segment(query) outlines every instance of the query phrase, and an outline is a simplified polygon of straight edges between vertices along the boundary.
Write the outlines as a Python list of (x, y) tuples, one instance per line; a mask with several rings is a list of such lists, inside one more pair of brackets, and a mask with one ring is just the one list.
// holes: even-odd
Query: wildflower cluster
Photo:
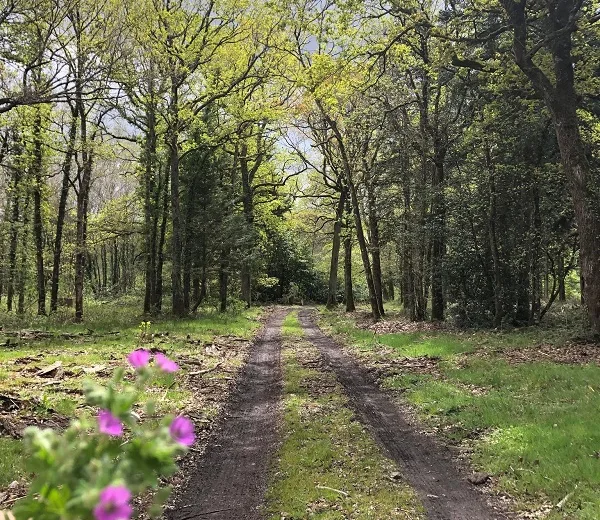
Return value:
[(132, 497), (150, 489), (155, 490), (153, 503), (148, 512), (153, 515), (159, 515), (170, 490), (161, 486), (161, 479), (176, 472), (176, 457), (187, 450), (195, 441), (194, 424), (183, 416), (157, 418), (155, 404), (151, 401), (140, 403), (144, 388), (159, 374), (172, 374), (179, 369), (178, 365), (162, 353), (153, 356), (148, 350), (139, 349), (130, 353), (127, 359), (134, 371), (134, 382), (128, 383), (124, 367), (116, 369), (110, 383), (104, 387), (91, 382), (85, 383), (84, 390), (87, 405), (98, 412), (90, 416), (74, 419), (66, 430), (60, 433), (50, 429), (28, 428), (25, 432), (25, 443), (31, 470), (35, 475), (27, 496), (16, 504), (14, 511), (16, 518), (34, 518), (38, 520), (128, 520), (133, 514)]

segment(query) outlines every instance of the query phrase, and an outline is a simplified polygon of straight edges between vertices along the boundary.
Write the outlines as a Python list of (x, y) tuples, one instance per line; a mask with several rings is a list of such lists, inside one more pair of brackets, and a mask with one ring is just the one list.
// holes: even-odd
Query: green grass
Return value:
[[(163, 350), (176, 359), (181, 356), (201, 362), (203, 368), (210, 368), (221, 362), (221, 367), (208, 376), (211, 380), (231, 376), (231, 371), (240, 367), (243, 361), (239, 352), (234, 356), (213, 355), (206, 352), (205, 343), (209, 344), (217, 336), (231, 336), (250, 339), (260, 325), (258, 318), (262, 309), (254, 308), (238, 313), (219, 314), (210, 310), (204, 310), (195, 317), (177, 320), (168, 317), (155, 319), (145, 330), (139, 326), (144, 319), (139, 312), (139, 303), (135, 307), (129, 303), (121, 305), (115, 302), (108, 304), (91, 303), (87, 305), (87, 316), (85, 324), (74, 324), (59, 314), (49, 317), (19, 317), (0, 312), (0, 323), (6, 331), (23, 329), (75, 333), (93, 330), (95, 336), (79, 336), (73, 339), (57, 337), (35, 340), (9, 338), (20, 343), (16, 346), (0, 346), (0, 394), (14, 395), (33, 402), (22, 412), (26, 415), (44, 416), (54, 413), (69, 416), (76, 416), (93, 412), (83, 406), (82, 384), (86, 378), (101, 382), (109, 376), (115, 367), (126, 364), (126, 355), (137, 347), (154, 347)], [(171, 375), (156, 381), (145, 389), (145, 397), (156, 400), (158, 413), (170, 413), (196, 405), (185, 375), (188, 370), (198, 370), (198, 366), (183, 366), (175, 379)], [(21, 466), (13, 462), (21, 442), (0, 437), (0, 487), (22, 475)], [(37, 377), (36, 373), (39, 369), (47, 367), (56, 361), (61, 361), (64, 375), (59, 379)], [(206, 418), (214, 416), (218, 403), (211, 401), (203, 404), (202, 412)], [(98, 374), (86, 374), (85, 368), (105, 366), (105, 372)], [(105, 334), (119, 330), (119, 334)]]
[(0, 488), (8, 486), (10, 483), (24, 475), (24, 460), (22, 450), (22, 445), (21, 441), (9, 438), (0, 438)]
[(281, 332), (284, 337), (301, 337), (304, 333), (301, 325), (298, 318), (298, 311), (291, 311), (285, 318), (283, 322)]
[(393, 352), (386, 353), (398, 357), (415, 357), (424, 356), (450, 358), (454, 355), (471, 351), (475, 349), (476, 343), (473, 339), (465, 336), (434, 331), (392, 334), (383, 334), (379, 335), (367, 330), (356, 327), (353, 320), (337, 312), (322, 311), (322, 324), (332, 332), (343, 337), (354, 346), (365, 352), (380, 350), (382, 346), (389, 347)]
[(389, 477), (395, 468), (379, 451), (371, 437), (355, 419), (341, 390), (330, 373), (324, 373), (302, 366), (301, 359), (314, 363), (318, 358), (316, 350), (301, 341), (295, 350), (289, 349), (284, 350), (284, 393), (284, 441), (279, 453), (279, 463), (273, 476), (267, 501), (268, 518), (273, 520), (282, 518), (299, 520), (309, 518), (333, 520), (352, 519), (406, 519), (416, 520), (423, 518), (422, 510), (412, 489), (403, 482), (392, 481)]
[[(376, 337), (366, 343), (364, 332), (353, 330), (353, 324), (346, 319), (325, 314), (323, 318), (337, 334), (341, 332), (363, 360), (377, 360), (384, 356), (441, 356), (440, 376), (406, 373), (390, 376), (383, 381), (383, 387), (401, 390), (403, 398), (413, 404), (425, 421), (435, 426), (453, 441), (466, 443), (474, 449), (472, 459), (476, 468), (497, 476), (499, 488), (516, 498), (518, 507), (533, 509), (547, 503), (556, 506), (565, 496), (570, 495), (561, 510), (554, 510), (544, 518), (590, 520), (600, 518), (600, 367), (593, 365), (567, 365), (548, 362), (532, 362), (511, 365), (501, 357), (504, 350), (516, 348), (533, 348), (541, 344), (561, 344), (568, 335), (568, 331), (530, 328), (520, 331), (497, 333), (493, 332), (426, 334), (392, 334)], [(475, 348), (488, 352), (486, 356), (468, 356)]]

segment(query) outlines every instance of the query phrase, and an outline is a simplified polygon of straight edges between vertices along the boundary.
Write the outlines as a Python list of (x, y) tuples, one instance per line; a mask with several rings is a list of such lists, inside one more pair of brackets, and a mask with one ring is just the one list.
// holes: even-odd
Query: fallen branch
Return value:
[(317, 485), (316, 488), (319, 489), (332, 491), (340, 494), (346, 497), (350, 496), (349, 495), (347, 492), (333, 488), (325, 486)]
[(566, 503), (572, 496), (577, 488), (577, 485), (576, 485), (574, 490), (569, 493), (562, 499), (556, 504), (555, 508), (558, 509), (562, 509)]
[(190, 372), (189, 372), (188, 376), (197, 376), (206, 374), (214, 371), (218, 369), (222, 364), (222, 362), (218, 362), (214, 367), (207, 369), (198, 371)]

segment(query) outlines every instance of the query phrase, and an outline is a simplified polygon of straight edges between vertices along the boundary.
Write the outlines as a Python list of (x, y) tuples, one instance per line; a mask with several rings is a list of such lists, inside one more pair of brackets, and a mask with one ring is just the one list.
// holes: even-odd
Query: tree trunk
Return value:
[(229, 255), (229, 252), (223, 250), (221, 254), (221, 258), (219, 266), (219, 288), (220, 308), (220, 312), (223, 313), (227, 311), (228, 301), (227, 302), (228, 288), (228, 263), (227, 259)]
[(368, 220), (370, 243), (370, 248), (372, 260), (373, 278), (374, 288), (380, 315), (383, 316), (385, 312), (383, 304), (383, 289), (380, 246), (379, 230), (374, 189), (371, 181), (366, 182), (367, 192)]
[(75, 143), (77, 135), (77, 111), (72, 109), (72, 119), (70, 124), (68, 141), (62, 168), (63, 175), (60, 194), (55, 235), (53, 257), (53, 266), (51, 282), (50, 311), (56, 312), (58, 304), (58, 300), (63, 233), (66, 214), (66, 207), (69, 195), (70, 181), (70, 176), (75, 150)]
[(566, 278), (565, 270), (565, 266), (563, 252), (561, 251), (558, 256), (558, 277), (559, 281), (558, 296), (559, 301), (564, 302), (566, 301), (565, 276)]
[(170, 104), (169, 109), (170, 121), (167, 136), (169, 152), (169, 158), (171, 185), (171, 216), (172, 222), (171, 251), (172, 271), (171, 275), (172, 283), (172, 311), (175, 316), (185, 316), (185, 308), (182, 283), (182, 270), (183, 248), (180, 202), (179, 161), (179, 94), (176, 80), (172, 79)]
[(489, 147), (486, 145), (485, 154), (486, 166), (490, 175), (489, 182), (490, 183), (489, 192), (490, 197), (489, 202), (489, 215), (488, 219), (490, 248), (493, 264), (494, 313), (494, 318), (493, 323), (494, 327), (498, 327), (502, 324), (504, 306), (503, 303), (503, 291), (502, 276), (498, 243), (496, 228), (497, 213), (496, 204), (496, 195), (495, 169), (492, 163)]
[(19, 268), (17, 292), (18, 290), (17, 314), (24, 314), (25, 310), (25, 297), (27, 278), (27, 257), (28, 235), (28, 228), (29, 220), (28, 216), (29, 194), (27, 194), (24, 204), (23, 213), (23, 231), (21, 235), (20, 267)]
[(43, 154), (42, 131), (42, 119), (41, 108), (39, 105), (35, 107), (35, 112), (33, 132), (33, 161), (32, 165), (34, 186), (33, 187), (34, 210), (33, 227), (34, 238), (36, 253), (36, 280), (38, 300), (38, 304), (37, 315), (46, 315), (46, 284), (44, 262), (44, 252), (43, 229), (42, 210), (43, 182)]
[(344, 280), (345, 286), (344, 285), (346, 313), (355, 311), (355, 305), (353, 292), (352, 273), (352, 239), (349, 232), (344, 239)]
[(342, 135), (337, 126), (337, 124), (332, 118), (328, 116), (323, 107), (318, 102), (320, 110), (336, 138), (339, 150), (346, 182), (349, 192), (356, 233), (366, 278), (369, 294), (370, 303), (373, 320), (378, 321), (381, 317), (381, 315), (377, 299), (372, 273), (371, 263), (364, 232), (359, 200), (352, 176), (352, 171)]
[(157, 161), (157, 143), (155, 106), (153, 96), (153, 86), (151, 78), (149, 87), (151, 98), (146, 106), (146, 121), (147, 129), (145, 139), (145, 147), (143, 159), (144, 163), (144, 176), (143, 180), (144, 192), (145, 260), (145, 278), (144, 313), (149, 314), (155, 311), (154, 305), (156, 297), (156, 247), (158, 227), (158, 204), (157, 192), (160, 192), (160, 181), (157, 188), (157, 173), (156, 169)]
[(157, 250), (156, 287), (155, 300), (153, 306), (157, 311), (161, 311), (162, 307), (163, 287), (164, 244), (165, 246), (167, 222), (169, 211), (169, 186), (170, 180), (169, 171), (169, 167), (167, 167), (164, 178), (162, 213)]
[(446, 150), (435, 144), (436, 151), (434, 158), (435, 167), (432, 182), (432, 241), (431, 264), (431, 299), (432, 303), (431, 316), (432, 320), (437, 321), (443, 321), (445, 312), (444, 283), (444, 259), (446, 250), (445, 239), (445, 230), (446, 210), (444, 189), (445, 187), (445, 172), (444, 165)]
[(556, 0), (548, 5), (547, 30), (552, 35), (544, 44), (552, 55), (554, 83), (535, 63), (528, 47), (528, 21), (526, 11), (528, 3), (510, 0), (500, 0), (513, 28), (513, 50), (515, 61), (519, 67), (527, 76), (536, 90), (543, 98), (552, 116), (563, 166), (573, 202), (580, 243), (580, 260), (583, 291), (582, 296), (587, 307), (590, 324), (593, 331), (600, 334), (600, 221), (597, 177), (593, 173), (587, 158), (579, 127), (578, 109), (578, 95), (575, 89), (574, 62), (572, 55), (572, 35), (575, 29), (573, 22), (583, 7), (584, 3), (571, 0)]
[(337, 297), (338, 275), (339, 258), (341, 238), (342, 221), (346, 205), (346, 190), (342, 189), (340, 192), (338, 204), (336, 208), (336, 214), (333, 232), (332, 248), (329, 277), (328, 290), (327, 308), (331, 309), (337, 307)]
[(17, 253), (20, 223), (19, 224), (20, 212), (20, 207), (21, 173), (20, 168), (16, 167), (12, 169), (13, 174), (11, 190), (11, 203), (10, 240), (8, 260), (9, 264), (9, 272), (7, 292), (7, 311), (12, 311), (14, 295), (17, 282)]

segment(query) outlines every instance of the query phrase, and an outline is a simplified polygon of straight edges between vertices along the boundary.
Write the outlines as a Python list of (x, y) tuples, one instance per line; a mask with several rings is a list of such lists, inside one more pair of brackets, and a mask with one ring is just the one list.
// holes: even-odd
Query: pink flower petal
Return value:
[(163, 372), (170, 373), (177, 371), (179, 368), (178, 364), (173, 361), (163, 354), (158, 352), (155, 357), (155, 361), (157, 365)]
[(98, 423), (99, 431), (110, 436), (118, 436), (122, 435), (123, 431), (123, 426), (120, 420), (115, 416), (108, 410), (100, 410), (98, 417)]
[(149, 351), (144, 349), (137, 349), (129, 354), (127, 358), (130, 364), (136, 369), (138, 369), (148, 365), (151, 355)]
[(96, 520), (129, 520), (134, 510), (130, 504), (131, 497), (131, 493), (125, 486), (107, 486), (100, 494), (98, 503), (93, 511), (94, 516)]
[(191, 446), (195, 441), (194, 425), (192, 421), (187, 418), (182, 416), (177, 416), (172, 422), (169, 429), (169, 432), (173, 440), (178, 443), (185, 446)]

